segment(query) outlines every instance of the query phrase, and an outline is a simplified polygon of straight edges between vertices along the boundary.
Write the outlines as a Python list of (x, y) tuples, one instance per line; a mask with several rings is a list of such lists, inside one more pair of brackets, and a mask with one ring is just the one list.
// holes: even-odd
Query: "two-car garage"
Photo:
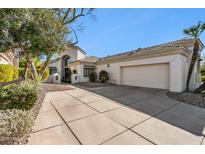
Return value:
[(157, 64), (141, 65), (129, 66), (121, 67), (121, 84), (124, 85), (134, 86), (145, 87), (156, 88), (165, 89), (169, 89), (169, 63), (160, 63), (162, 64)]
[[(162, 89), (166, 89), (172, 92), (180, 92), (186, 90), (186, 75), (188, 71), (189, 63), (190, 51), (188, 51), (184, 48), (172, 46), (166, 46), (156, 46), (148, 48), (141, 49), (138, 51), (128, 52), (104, 58), (98, 61), (96, 66), (98, 74), (102, 70), (108, 71), (109, 76), (109, 80), (108, 82), (119, 85), (123, 85), (141, 87), (155, 88)], [(194, 75), (190, 82), (190, 89), (195, 86), (196, 88), (198, 83), (195, 79)]]

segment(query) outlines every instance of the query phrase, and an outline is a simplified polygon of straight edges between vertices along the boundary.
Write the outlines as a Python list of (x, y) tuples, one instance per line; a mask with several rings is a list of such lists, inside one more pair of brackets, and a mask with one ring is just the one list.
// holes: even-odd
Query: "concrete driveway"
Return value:
[(29, 144), (119, 144), (123, 145), (128, 144), (205, 144), (204, 137), (205, 133), (204, 129), (205, 121), (205, 109), (200, 108), (181, 103), (171, 99), (166, 96), (166, 91), (162, 90), (124, 86), (106, 86), (108, 87), (93, 88), (88, 90), (77, 88), (68, 91), (47, 93), (34, 127), (33, 132), (29, 140)]

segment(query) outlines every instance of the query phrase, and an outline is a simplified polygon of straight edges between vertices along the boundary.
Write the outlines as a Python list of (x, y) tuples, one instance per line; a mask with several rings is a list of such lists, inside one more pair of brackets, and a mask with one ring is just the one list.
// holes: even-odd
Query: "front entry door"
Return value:
[(69, 68), (65, 68), (65, 74), (64, 81), (70, 83), (71, 83), (71, 72)]

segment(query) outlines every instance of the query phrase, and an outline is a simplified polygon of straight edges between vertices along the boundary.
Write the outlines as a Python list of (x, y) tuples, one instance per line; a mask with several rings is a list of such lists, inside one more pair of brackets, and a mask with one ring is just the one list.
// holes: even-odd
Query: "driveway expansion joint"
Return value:
[(63, 123), (61, 124), (59, 124), (45, 128), (39, 130), (33, 131), (32, 132), (32, 133), (36, 133), (42, 131), (52, 128), (57, 127), (65, 124)]
[[(93, 144), (108, 144), (112, 143), (117, 140), (124, 137), (130, 138), (130, 131), (133, 136), (138, 136), (148, 144), (152, 143), (153, 145), (167, 143), (167, 141), (160, 138), (160, 130), (158, 133), (158, 129), (154, 130), (150, 135), (148, 131), (141, 129), (132, 129), (136, 126), (142, 128), (149, 125), (152, 127), (152, 121), (156, 119), (166, 123), (167, 129), (171, 132), (173, 132), (180, 137), (180, 132), (182, 128), (184, 132), (188, 132), (188, 136), (181, 136), (181, 137), (189, 140), (185, 142), (177, 142), (177, 136), (172, 143), (192, 143), (203, 144), (205, 141), (205, 134), (197, 134), (193, 132), (192, 127), (195, 128), (195, 125), (186, 125), (187, 121), (196, 119), (197, 120), (196, 124), (202, 125), (198, 119), (204, 114), (204, 112), (201, 112), (195, 116), (188, 118), (192, 114), (187, 110), (188, 120), (180, 110), (174, 111), (178, 104), (184, 104), (178, 101), (174, 102), (169, 102), (169, 99), (166, 99), (164, 91), (156, 91), (156, 94), (152, 95), (155, 91), (143, 89), (138, 93), (134, 89), (126, 92), (126, 88), (115, 89), (111, 88), (104, 87), (99, 91), (98, 90), (94, 91), (81, 89), (78, 86), (75, 90), (70, 92), (62, 91), (61, 95), (65, 98), (58, 100), (66, 100), (66, 96), (72, 100), (76, 100), (79, 104), (68, 106), (69, 107), (82, 105), (84, 109), (85, 108), (90, 108), (90, 110), (94, 110), (92, 115), (77, 116), (75, 119), (70, 118), (70, 120), (64, 117), (63, 113), (69, 112), (65, 109), (66, 110), (61, 114), (61, 107), (56, 106), (56, 105), (52, 100), (48, 101), (54, 109), (52, 110), (56, 112), (58, 117), (62, 120), (62, 124), (58, 124), (38, 130), (32, 132), (32, 134), (53, 128), (64, 125), (71, 133), (77, 144), (81, 144), (87, 143), (86, 138), (82, 139), (80, 135), (79, 135), (71, 125), (72, 122), (78, 121), (92, 117), (96, 120), (97, 118), (93, 117), (99, 115), (102, 119), (107, 118), (114, 123), (124, 128), (121, 132), (116, 132), (108, 137), (100, 140), (100, 142), (93, 142)], [(140, 112), (146, 114), (147, 116), (143, 116), (141, 120), (132, 119), (128, 120), (131, 115), (136, 116), (139, 114), (129, 114), (123, 117), (124, 111), (128, 110), (125, 108), (134, 108), (135, 112)], [(175, 122), (180, 122), (176, 120), (167, 122), (166, 118), (175, 117), (175, 113), (179, 114), (179, 115), (182, 119), (187, 120), (185, 123), (181, 121), (184, 125), (175, 125)], [(109, 97), (104, 94), (104, 90), (103, 88), (107, 88), (107, 93), (111, 92), (110, 93)], [(91, 103), (97, 102), (100, 101), (108, 101), (103, 104), (98, 103), (91, 105)], [(143, 105), (136, 106), (136, 109), (132, 104), (142, 103)], [(80, 112), (73, 111), (69, 114), (67, 116), (73, 113), (74, 115)], [(153, 112), (148, 111), (161, 107), (159, 109)], [(105, 126), (110, 129), (110, 125), (105, 123)], [(141, 92), (145, 94), (141, 100)], [(180, 128), (180, 129), (173, 129), (172, 131), (173, 126)], [(125, 90), (125, 96), (120, 94)], [(117, 104), (117, 108), (115, 105), (111, 105), (112, 102)], [(114, 117), (118, 113), (123, 115)], [(199, 111), (192, 109), (193, 113)], [(165, 120), (159, 118), (165, 116)], [(82, 99), (77, 96), (86, 97)], [(169, 132), (166, 138), (170, 137)], [(85, 129), (79, 127), (76, 129)], [(152, 105), (149, 108), (149, 104), (154, 104)], [(162, 99), (158, 99), (161, 95)], [(153, 132), (156, 135), (152, 136)], [(160, 140), (155, 140), (155, 137)], [(145, 108), (147, 104), (148, 108)], [(200, 114), (200, 117), (196, 116)], [(94, 127), (102, 129), (96, 126)], [(200, 137), (196, 138), (196, 135)], [(129, 141), (134, 139), (128, 139)], [(109, 111), (111, 113), (109, 116)], [(189, 135), (190, 133), (194, 135)], [(99, 123), (97, 122), (92, 124)], [(178, 130), (179, 132), (174, 131)], [(87, 134), (84, 134), (86, 137)], [(109, 102), (111, 103), (109, 106)], [(193, 141), (189, 139), (193, 139)], [(125, 99), (122, 98), (125, 97)]]
[(66, 122), (58, 111), (52, 103), (51, 103), (57, 113), (63, 121), (67, 127), (71, 132), (77, 140), (78, 141), (81, 146), (83, 144), (81, 142), (72, 130)]
[[(133, 127), (135, 126), (137, 125), (132, 126), (132, 127), (128, 127), (111, 118), (106, 116), (108, 118), (112, 120), (117, 123), (126, 128), (126, 130), (120, 133), (105, 141), (100, 144), (103, 144), (116, 137), (125, 132), (129, 130), (133, 132), (146, 140), (155, 145), (157, 144), (152, 141), (146, 138), (140, 134), (132, 130)], [(147, 120), (145, 120), (141, 122), (139, 123), (141, 123), (145, 121)], [(146, 119), (148, 119), (152, 118), (150, 117), (148, 118)]]
[[(86, 103), (76, 97), (69, 94), (65, 92), (67, 95), (71, 96), (79, 101), (85, 105), (86, 105), (93, 109), (99, 113), (101, 113), (99, 111), (94, 108), (90, 106)], [(93, 102), (95, 102), (94, 100)], [(91, 103), (91, 102), (90, 101), (90, 103)]]

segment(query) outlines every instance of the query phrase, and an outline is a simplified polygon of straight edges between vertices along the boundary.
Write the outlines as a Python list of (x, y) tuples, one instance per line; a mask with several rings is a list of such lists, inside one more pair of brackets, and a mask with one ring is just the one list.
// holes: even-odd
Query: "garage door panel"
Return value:
[(166, 62), (166, 64), (144, 65), (136, 66), (122, 67), (121, 70), (121, 83), (124, 85), (136, 86), (145, 87), (158, 88), (165, 89), (169, 89), (169, 66)]

